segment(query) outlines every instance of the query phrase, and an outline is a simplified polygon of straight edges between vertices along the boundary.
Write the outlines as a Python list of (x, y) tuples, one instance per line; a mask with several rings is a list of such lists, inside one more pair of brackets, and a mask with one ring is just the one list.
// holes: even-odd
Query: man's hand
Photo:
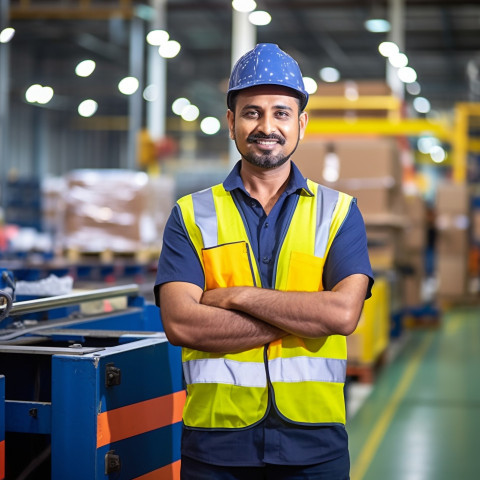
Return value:
[(208, 305), (214, 307), (226, 309), (231, 309), (233, 300), (236, 295), (240, 294), (241, 290), (246, 287), (231, 287), (227, 288), (218, 288), (210, 290), (205, 291), (202, 295), (200, 302), (201, 304)]

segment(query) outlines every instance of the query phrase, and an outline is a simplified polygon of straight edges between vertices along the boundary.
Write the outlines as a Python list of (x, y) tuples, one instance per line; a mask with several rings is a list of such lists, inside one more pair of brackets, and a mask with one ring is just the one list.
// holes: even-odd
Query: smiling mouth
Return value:
[(278, 144), (278, 145), (282, 145), (286, 142), (283, 138), (276, 135), (274, 136), (266, 137), (254, 135), (250, 135), (246, 140), (250, 143), (254, 143), (260, 146), (268, 147), (272, 147)]

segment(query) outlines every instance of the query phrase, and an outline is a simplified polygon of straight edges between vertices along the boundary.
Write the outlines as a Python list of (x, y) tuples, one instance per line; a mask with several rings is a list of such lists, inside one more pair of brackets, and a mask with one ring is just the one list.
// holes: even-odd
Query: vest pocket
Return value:
[(319, 291), (323, 290), (322, 275), (323, 275), (324, 259), (313, 255), (297, 251), (292, 251), (291, 254), (287, 277), (286, 290), (289, 291)]
[(248, 244), (244, 241), (220, 245), (202, 250), (206, 284), (206, 290), (236, 286), (255, 286), (255, 281), (253, 272)]

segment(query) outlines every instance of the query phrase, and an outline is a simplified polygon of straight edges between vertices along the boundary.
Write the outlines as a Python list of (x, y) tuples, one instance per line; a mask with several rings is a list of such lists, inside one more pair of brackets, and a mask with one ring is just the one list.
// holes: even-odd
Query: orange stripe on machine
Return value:
[(183, 390), (171, 394), (137, 403), (98, 414), (97, 419), (97, 448), (134, 436), (176, 423), (182, 420), (183, 407), (185, 402), (186, 392)]
[(0, 480), (3, 480), (5, 477), (5, 440), (0, 441)]
[(180, 470), (181, 462), (179, 459), (178, 461), (143, 475), (134, 479), (135, 480), (180, 480)]

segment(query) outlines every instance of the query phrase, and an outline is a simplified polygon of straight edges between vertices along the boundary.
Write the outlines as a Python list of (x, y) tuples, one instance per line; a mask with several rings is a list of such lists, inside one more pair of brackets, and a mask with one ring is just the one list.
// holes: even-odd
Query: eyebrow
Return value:
[[(279, 104), (280, 105), (275, 105), (273, 108), (276, 110), (286, 110), (293, 111), (293, 109), (287, 105)], [(252, 104), (248, 104), (243, 107), (242, 107), (241, 111), (243, 111), (249, 109), (261, 109), (263, 108), (258, 105)]]

